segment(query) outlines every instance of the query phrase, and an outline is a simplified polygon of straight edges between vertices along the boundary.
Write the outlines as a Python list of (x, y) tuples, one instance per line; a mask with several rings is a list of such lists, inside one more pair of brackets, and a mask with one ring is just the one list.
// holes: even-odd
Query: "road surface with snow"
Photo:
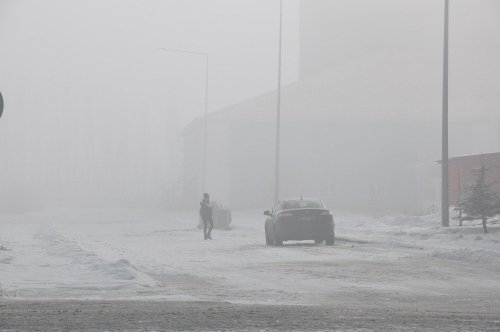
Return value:
[[(126, 311), (149, 307), (145, 322), (162, 308), (188, 317), (192, 307), (199, 307), (201, 312), (214, 308), (223, 325), (206, 326), (205, 315), (192, 315), (193, 321), (188, 329), (259, 329), (333, 329), (335, 320), (343, 328), (389, 329), (415, 326), (420, 321), (422, 328), (446, 327), (450, 329), (479, 330), (500, 330), (500, 227), (492, 225), (489, 234), (482, 234), (480, 226), (440, 228), (438, 216), (373, 218), (346, 214), (335, 214), (337, 240), (334, 247), (309, 243), (287, 243), (282, 247), (265, 246), (263, 229), (264, 217), (257, 211), (233, 212), (233, 229), (229, 231), (214, 231), (212, 241), (204, 241), (201, 231), (197, 229), (197, 213), (169, 213), (162, 211), (104, 210), (90, 211), (4, 215), (0, 217), (0, 242), (6, 250), (0, 250), (0, 317), (12, 327), (21, 321), (36, 327), (37, 314), (47, 318), (43, 308), (51, 308), (60, 315), (91, 317), (102, 304), (109, 312), (105, 320), (117, 319)], [(286, 321), (298, 316), (296, 325), (265, 324), (269, 319), (282, 317)], [(135, 329), (139, 326), (117, 324), (117, 329)], [(159, 328), (186, 329), (180, 326), (155, 325)], [(80, 311), (62, 310), (76, 305)], [(341, 325), (355, 320), (361, 324)], [(250, 307), (257, 312), (252, 316), (248, 311)], [(88, 321), (99, 322), (98, 315)], [(319, 320), (328, 325), (312, 323)]]

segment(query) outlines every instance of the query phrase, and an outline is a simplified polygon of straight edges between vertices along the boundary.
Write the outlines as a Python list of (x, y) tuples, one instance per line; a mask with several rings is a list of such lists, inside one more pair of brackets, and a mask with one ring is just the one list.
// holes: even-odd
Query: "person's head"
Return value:
[(204, 193), (203, 199), (208, 202), (210, 200), (209, 195), (208, 193)]

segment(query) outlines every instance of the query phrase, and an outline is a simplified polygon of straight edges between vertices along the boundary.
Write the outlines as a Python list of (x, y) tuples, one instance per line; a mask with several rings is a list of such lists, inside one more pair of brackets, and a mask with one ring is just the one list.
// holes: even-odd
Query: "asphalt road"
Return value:
[(448, 299), (434, 302), (432, 298), (408, 300), (395, 302), (391, 299), (382, 299), (365, 304), (356, 300), (336, 301), (332, 305), (310, 306), (232, 304), (221, 302), (114, 301), (0, 301), (0, 331), (183, 331), (330, 331), (334, 330), (351, 331), (500, 331), (500, 308), (494, 299), (487, 299), (485, 303), (469, 303), (464, 299)]

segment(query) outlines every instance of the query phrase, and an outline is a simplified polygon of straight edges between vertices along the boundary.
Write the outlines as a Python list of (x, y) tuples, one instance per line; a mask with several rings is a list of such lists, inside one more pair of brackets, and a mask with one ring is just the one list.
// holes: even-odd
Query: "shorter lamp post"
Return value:
[(195, 51), (181, 49), (167, 48), (160, 48), (156, 50), (162, 51), (178, 53), (201, 56), (205, 57), (206, 66), (205, 85), (205, 96), (204, 119), (203, 146), (202, 169), (202, 190), (204, 194), (206, 187), (206, 180), (207, 148), (207, 133), (208, 111), (208, 84), (209, 80), (208, 61), (208, 54), (206, 53)]

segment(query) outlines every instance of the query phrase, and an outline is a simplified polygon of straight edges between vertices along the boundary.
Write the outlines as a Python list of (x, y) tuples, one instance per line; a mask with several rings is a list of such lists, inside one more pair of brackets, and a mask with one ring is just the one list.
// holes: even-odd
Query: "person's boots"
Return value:
[(211, 236), (211, 232), (209, 232), (206, 237), (211, 240), (212, 240)]

